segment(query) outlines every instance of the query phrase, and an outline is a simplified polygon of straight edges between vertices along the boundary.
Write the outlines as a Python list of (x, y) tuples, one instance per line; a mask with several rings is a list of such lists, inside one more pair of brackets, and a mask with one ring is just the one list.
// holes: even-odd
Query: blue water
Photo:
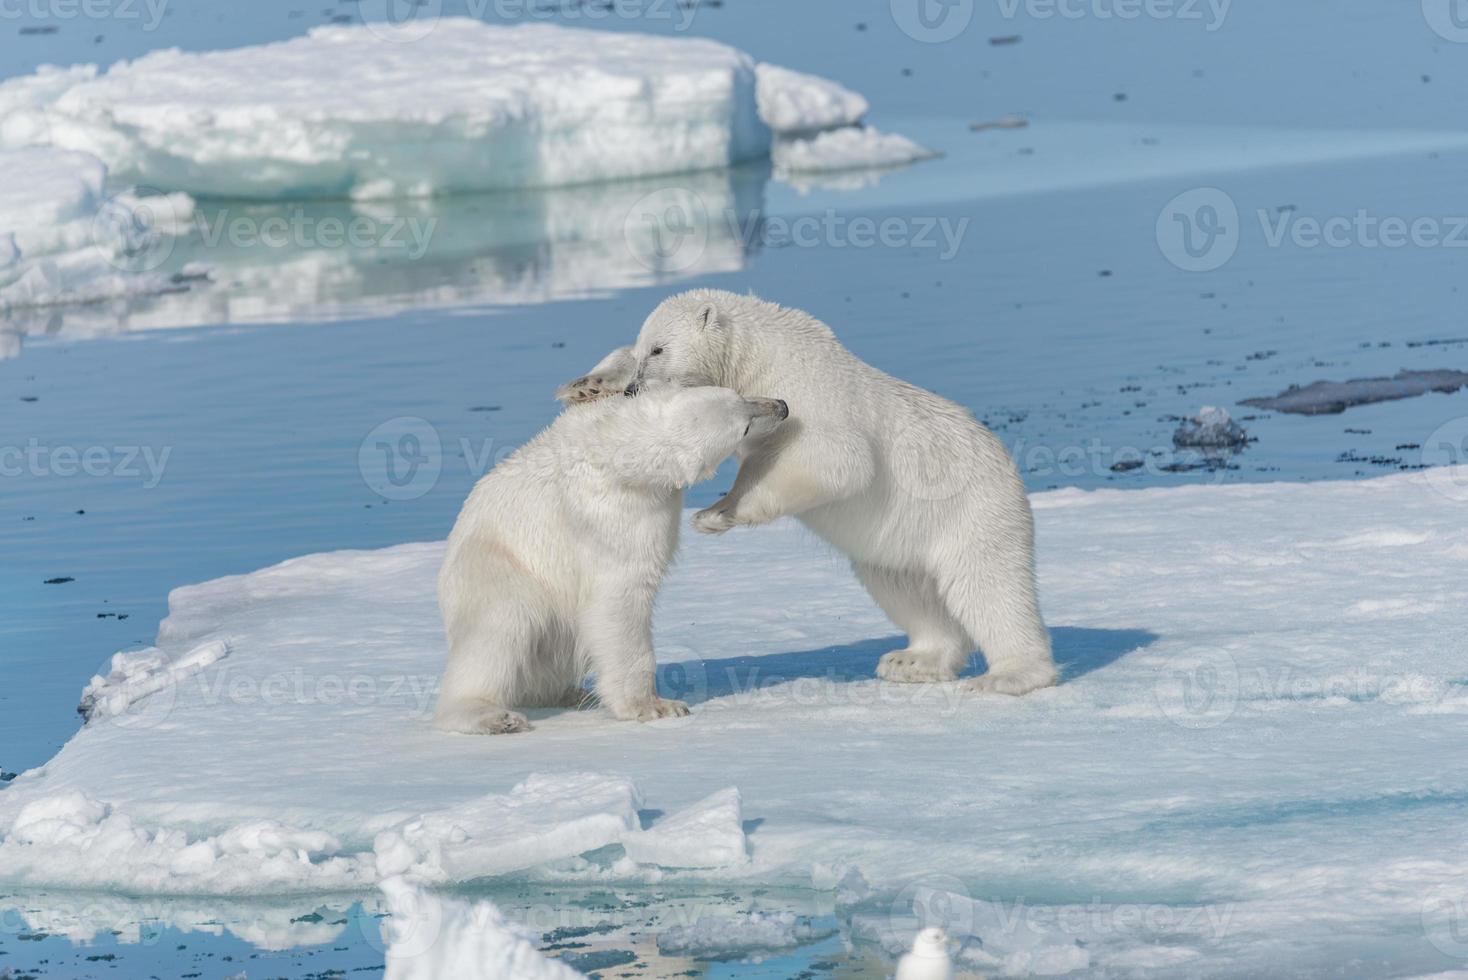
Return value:
[[(871, 97), (875, 124), (913, 137), (946, 155), (858, 188), (793, 188), (757, 168), (719, 179), (708, 191), (765, 233), (728, 242), (718, 268), (688, 278), (627, 282), (614, 258), (560, 248), (543, 216), (586, 204), (555, 194), (396, 206), (443, 222), (421, 262), (307, 250), (202, 254), (226, 272), (208, 290), (106, 310), (72, 311), (0, 324), (15, 342), (0, 365), (0, 446), (44, 461), (0, 475), (0, 765), (10, 772), (41, 765), (74, 731), (79, 690), (114, 651), (150, 644), (171, 588), (317, 551), (442, 537), (476, 476), (553, 417), (552, 389), (634, 334), (644, 314), (671, 289), (705, 285), (756, 293), (822, 316), (862, 358), (969, 406), (1010, 444), (1032, 488), (1170, 485), (1184, 482), (1353, 478), (1422, 464), (1434, 430), (1468, 412), (1468, 395), (1434, 395), (1322, 417), (1246, 417), (1254, 441), (1239, 455), (1209, 462), (1172, 450), (1175, 419), (1208, 404), (1226, 405), (1308, 381), (1467, 365), (1464, 338), (1461, 249), (1271, 246), (1254, 215), (1449, 217), (1464, 213), (1462, 141), (1413, 137), (1457, 126), (1468, 59), (1427, 27), (1416, 5), (1377, 10), (1320, 2), (1232, 10), (1219, 30), (1171, 21), (1009, 19), (981, 4), (966, 32), (946, 44), (920, 45), (898, 31), (887, 4), (730, 2), (697, 8), (689, 33), (725, 39), (766, 59), (841, 79)], [(380, 967), (370, 914), (348, 897), (322, 907), (347, 924), (327, 943), (296, 934), (282, 951), (199, 931), (210, 914), (157, 919), (149, 942), (30, 937), (14, 909), (64, 909), (70, 898), (1, 896), (0, 965), (56, 976), (230, 974), (265, 959), (269, 976)], [(272, 2), (170, 4), (156, 30), (142, 20), (0, 20), (0, 77), (49, 61), (112, 60), (168, 45), (205, 49), (287, 37), (325, 19), (322, 8)], [(1212, 272), (1181, 272), (1158, 247), (1158, 212), (1179, 192), (1221, 187), (1244, 215), (1237, 255)], [(835, 233), (791, 245), (776, 232), (796, 219), (859, 219), (964, 228), (957, 247), (858, 247)], [(370, 465), (378, 432), (402, 433), (404, 417), (425, 420), (438, 442), (437, 473), (397, 492)], [(878, 967), (827, 942), (787, 959), (701, 965), (707, 976), (790, 976), (814, 962), (842, 960), (851, 976)], [(972, 132), (968, 124), (1015, 111), (1032, 116), (1030, 129)], [(613, 19), (588, 26), (673, 32), (680, 20)], [(688, 496), (702, 506), (728, 485), (728, 470)], [(152, 914), (129, 907), (116, 919), (134, 926)], [(1312, 129), (1354, 133), (1337, 147)], [(94, 451), (91, 475), (67, 457)], [(56, 34), (18, 34), (21, 26), (59, 26)], [(342, 205), (316, 203), (308, 214), (336, 214)], [(989, 37), (1019, 34), (1019, 44), (991, 45)], [(1304, 160), (1300, 144), (1325, 148)]]

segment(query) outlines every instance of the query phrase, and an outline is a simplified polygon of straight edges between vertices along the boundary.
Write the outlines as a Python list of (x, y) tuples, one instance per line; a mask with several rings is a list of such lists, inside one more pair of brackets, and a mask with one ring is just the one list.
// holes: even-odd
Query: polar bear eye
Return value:
[(664, 347), (658, 346), (660, 347), (654, 347), (650, 352), (650, 356), (657, 356), (661, 355), (664, 351)]

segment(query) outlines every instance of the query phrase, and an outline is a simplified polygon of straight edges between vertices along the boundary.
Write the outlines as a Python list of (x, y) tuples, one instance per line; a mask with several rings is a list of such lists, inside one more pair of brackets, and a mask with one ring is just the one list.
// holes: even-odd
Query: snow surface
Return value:
[[(537, 712), (533, 733), (479, 738), (435, 733), (425, 716), (444, 654), (433, 589), (440, 543), (321, 555), (174, 591), (156, 646), (168, 658), (228, 637), (230, 655), (174, 684), (166, 711), (137, 710), (91, 722), (49, 763), (0, 790), (0, 873), (10, 885), (125, 889), (134, 894), (278, 894), (367, 888), (404, 871), (445, 885), (481, 878), (627, 887), (766, 884), (827, 890), (853, 940), (900, 952), (936, 913), (968, 962), (1001, 972), (1087, 968), (1115, 973), (1303, 973), (1347, 954), (1445, 970), (1461, 952), (1450, 913), (1468, 896), (1468, 784), (1458, 763), (1468, 726), (1461, 639), (1468, 627), (1468, 534), (1460, 508), (1468, 467), (1350, 482), (1036, 494), (1042, 592), (1065, 682), (1022, 699), (960, 696), (953, 685), (895, 686), (871, 678), (877, 657), (902, 643), (837, 557), (793, 523), (709, 538), (689, 534), (660, 602), (656, 626), (664, 692), (693, 704), (691, 717), (641, 725), (614, 722), (599, 711)], [(695, 869), (685, 857), (728, 842), (738, 819), (748, 859)], [(663, 837), (655, 865), (633, 855)]]
[(107, 196), (108, 167), (93, 154), (37, 147), (0, 153), (0, 293), (0, 314), (20, 308), (95, 301), (161, 292), (180, 287), (180, 277), (156, 271), (176, 235), (186, 229), (194, 204), (185, 194), (154, 195), (145, 199), (125, 192)]
[(163, 50), (102, 70), (93, 64), (54, 69), (0, 83), (0, 148), (44, 144), (94, 153), (123, 180), (206, 196), (270, 199), (289, 197), (389, 198), (481, 190), (556, 186), (719, 168), (769, 155), (772, 131), (804, 133), (854, 124), (868, 108), (865, 99), (826, 79), (756, 63), (743, 52), (714, 41), (575, 29), (546, 24), (492, 25), (468, 18), (450, 18), (421, 38), (416, 25), (322, 26), (290, 41), (203, 53)]

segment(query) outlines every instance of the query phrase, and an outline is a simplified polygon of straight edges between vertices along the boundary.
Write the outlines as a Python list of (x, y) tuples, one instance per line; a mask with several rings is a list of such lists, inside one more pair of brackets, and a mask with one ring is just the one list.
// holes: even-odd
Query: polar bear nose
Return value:
[(779, 419), (784, 420), (788, 418), (789, 414), (789, 410), (787, 402), (782, 399), (775, 399), (777, 406), (777, 414)]
[(640, 391), (642, 386), (640, 381), (633, 381), (627, 385), (624, 391), (624, 396), (631, 397), (637, 395)]

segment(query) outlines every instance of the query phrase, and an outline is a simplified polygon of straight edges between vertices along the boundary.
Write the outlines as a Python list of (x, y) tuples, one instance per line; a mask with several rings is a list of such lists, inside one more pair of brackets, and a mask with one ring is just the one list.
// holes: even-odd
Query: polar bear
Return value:
[(595, 398), (607, 391), (666, 379), (689, 385), (721, 385), (743, 393), (778, 391), (788, 400), (791, 419), (777, 431), (740, 447), (741, 468), (728, 495), (693, 518), (696, 530), (711, 534), (792, 515), (850, 557), (857, 576), (888, 616), (907, 633), (908, 647), (882, 656), (876, 673), (891, 682), (951, 681), (966, 665), (976, 645), (987, 659), (988, 673), (963, 683), (971, 691), (1018, 695), (1056, 683), (1057, 673), (1037, 600), (1032, 512), (1018, 470), (1000, 441), (961, 406), (872, 368), (848, 351), (825, 324), (800, 311), (725, 291), (695, 290), (668, 298), (646, 319), (633, 346), (612, 351), (589, 375), (562, 386), (557, 396), (569, 403)]
[(443, 730), (480, 734), (519, 732), (531, 726), (513, 707), (574, 706), (582, 700), (581, 680), (594, 671), (596, 694), (618, 719), (648, 720), (687, 713), (686, 704), (657, 697), (650, 626), (654, 597), (676, 547), (683, 488), (708, 477), (747, 438), (761, 438), (774, 430), (789, 412), (779, 399), (742, 397), (725, 388), (664, 386), (630, 397), (607, 398), (566, 410), (549, 427), (487, 474), (473, 488), (453, 528), (439, 579), (439, 602), (450, 648), (434, 722)]

